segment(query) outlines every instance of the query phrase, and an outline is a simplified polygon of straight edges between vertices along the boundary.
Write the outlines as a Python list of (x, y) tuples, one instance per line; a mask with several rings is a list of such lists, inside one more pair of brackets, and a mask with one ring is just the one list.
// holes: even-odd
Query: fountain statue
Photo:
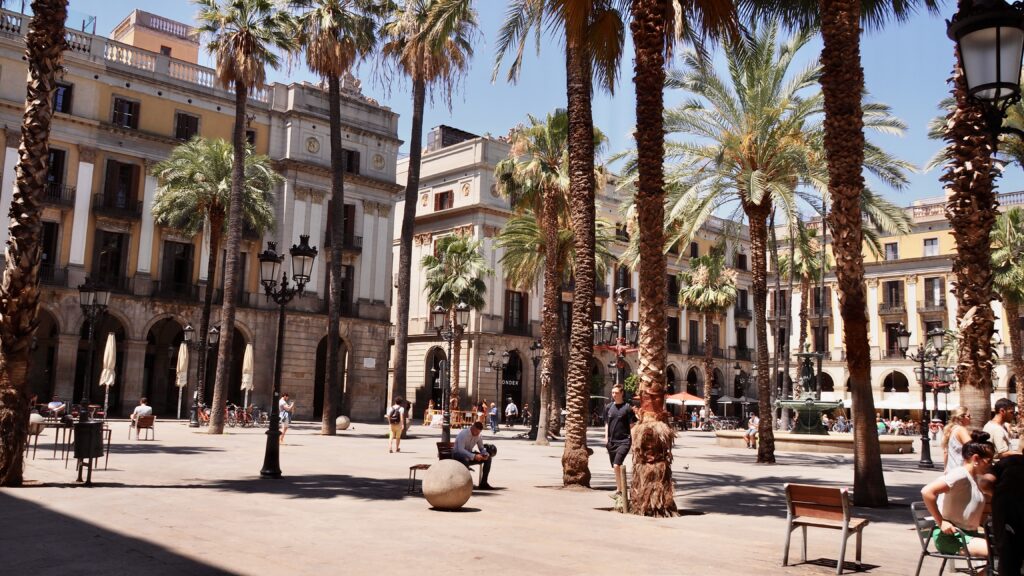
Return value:
[(801, 387), (800, 397), (792, 399), (781, 399), (776, 401), (776, 407), (787, 408), (795, 411), (797, 415), (796, 424), (792, 430), (793, 434), (814, 434), (827, 435), (828, 431), (821, 421), (821, 414), (842, 407), (842, 401), (821, 401), (820, 392), (812, 358), (820, 361), (822, 353), (803, 352), (794, 355), (801, 359), (799, 380)]

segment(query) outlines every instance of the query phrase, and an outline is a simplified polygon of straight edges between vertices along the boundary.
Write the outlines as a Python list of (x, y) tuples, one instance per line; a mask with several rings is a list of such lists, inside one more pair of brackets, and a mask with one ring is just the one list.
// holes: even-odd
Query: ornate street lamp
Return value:
[[(267, 432), (267, 440), (264, 463), (260, 473), (261, 478), (280, 478), (279, 448), (280, 426), (279, 403), (283, 357), (285, 318), (285, 306), (297, 295), (304, 293), (305, 286), (309, 281), (313, 263), (318, 253), (316, 247), (309, 247), (309, 235), (300, 235), (300, 243), (293, 246), (289, 252), (292, 258), (292, 278), (295, 283), (294, 287), (290, 286), (287, 273), (280, 270), (284, 257), (276, 252), (276, 242), (269, 242), (266, 250), (259, 254), (261, 281), (268, 299), (274, 301), (279, 307), (279, 311), (273, 389), (269, 430)], [(280, 284), (277, 279), (279, 272), (281, 277)]]
[[(80, 306), (84, 317), (88, 325), (88, 353), (86, 377), (83, 388), (83, 394), (80, 401), (89, 395), (91, 388), (95, 347), (95, 328), (107, 310), (110, 298), (110, 290), (98, 283), (94, 283), (90, 278), (86, 278), (86, 282), (78, 287), (80, 299)], [(70, 402), (66, 413), (70, 414)]]
[(468, 324), (469, 316), (469, 306), (464, 302), (459, 302), (455, 308), (455, 326), (448, 320), (449, 316), (448, 310), (440, 305), (435, 306), (431, 314), (432, 326), (438, 334), (447, 344), (447, 356), (440, 363), (442, 386), (442, 432), (441, 441), (450, 444), (451, 415), (450, 382), (450, 360), (452, 353), (452, 345), (457, 329), (463, 328)]
[[(499, 358), (493, 348), (487, 351), (488, 363), (488, 367), (495, 371), (496, 389), (495, 396), (498, 400), (499, 406), (502, 399), (501, 390), (499, 384), (502, 372), (509, 362), (510, 358), (508, 351), (504, 351)], [(479, 385), (477, 388), (477, 402), (479, 399)], [(499, 414), (502, 412), (499, 409)]]
[(540, 399), (538, 395), (538, 378), (539, 368), (543, 346), (539, 340), (535, 340), (529, 348), (530, 353), (533, 366), (533, 406), (531, 422), (531, 427), (528, 433), (528, 438), (532, 440), (536, 440), (538, 436), (540, 413)]
[(947, 23), (947, 36), (956, 43), (969, 96), (983, 106), (988, 127), (995, 146), (1001, 133), (1013, 133), (1019, 136), (1024, 136), (1020, 130), (1001, 127), (1007, 109), (1021, 98), (1020, 82), (1022, 59), (1024, 55), (1024, 13), (1018, 2), (1010, 5), (1003, 0), (976, 0), (966, 3)]
[[(202, 362), (197, 364), (197, 376), (196, 387), (193, 392), (189, 418), (189, 427), (195, 428), (200, 426), (198, 413), (205, 394), (205, 383), (209, 378), (208, 368), (209, 362), (205, 355)], [(207, 354), (216, 348), (219, 342), (220, 332), (218, 325), (210, 328), (206, 339), (201, 338), (196, 341), (196, 330), (188, 323), (183, 330), (184, 334), (184, 340), (189, 348), (196, 351), (205, 350)]]
[[(926, 388), (929, 384), (926, 362), (932, 362), (935, 366), (936, 374), (938, 370), (938, 363), (943, 345), (944, 331), (938, 327), (927, 333), (928, 344), (927, 349), (923, 343), (913, 355), (908, 353), (911, 334), (901, 321), (896, 332), (898, 346), (903, 356), (912, 361), (920, 364), (919, 368), (914, 370), (921, 387), (921, 399), (922, 405), (920, 422), (921, 434), (921, 455), (918, 468), (935, 468), (930, 453), (930, 444), (927, 419), (927, 403)], [(935, 399), (937, 403), (937, 389), (935, 389)], [(937, 384), (931, 384), (934, 388)]]

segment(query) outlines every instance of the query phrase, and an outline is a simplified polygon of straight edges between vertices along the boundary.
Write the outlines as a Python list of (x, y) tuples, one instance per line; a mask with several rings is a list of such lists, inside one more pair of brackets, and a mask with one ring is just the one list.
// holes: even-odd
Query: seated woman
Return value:
[(948, 469), (946, 474), (923, 488), (921, 492), (926, 506), (936, 523), (932, 536), (936, 549), (944, 554), (962, 554), (965, 548), (973, 558), (986, 558), (988, 553), (986, 540), (978, 531), (984, 517), (987, 499), (984, 487), (984, 478), (991, 466), (995, 447), (989, 440), (989, 435), (982, 431), (972, 431), (968, 442), (964, 444), (962, 451), (963, 466)]

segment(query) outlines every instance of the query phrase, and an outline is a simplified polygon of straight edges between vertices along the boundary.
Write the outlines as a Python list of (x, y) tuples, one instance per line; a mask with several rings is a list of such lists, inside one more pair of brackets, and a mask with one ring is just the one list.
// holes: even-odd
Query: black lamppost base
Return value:
[(921, 451), (921, 457), (917, 467), (923, 469), (932, 469), (935, 467), (930, 454), (930, 443), (927, 436), (922, 436), (921, 441), (922, 446)]
[(198, 428), (200, 425), (198, 417), (198, 405), (194, 402), (190, 405), (189, 412), (189, 420), (188, 427), (193, 428)]
[(267, 437), (267, 441), (263, 466), (260, 472), (260, 477), (264, 479), (278, 479), (282, 477), (282, 473), (280, 467), (280, 439), (281, 433), (279, 427), (278, 415), (274, 415), (270, 424), (270, 428), (266, 433)]

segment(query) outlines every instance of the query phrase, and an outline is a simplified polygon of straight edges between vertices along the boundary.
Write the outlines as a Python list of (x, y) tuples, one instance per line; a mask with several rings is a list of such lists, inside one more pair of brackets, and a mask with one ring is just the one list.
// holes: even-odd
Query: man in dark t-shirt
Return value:
[(623, 386), (616, 384), (612, 389), (612, 396), (613, 402), (607, 405), (605, 411), (605, 438), (610, 460), (616, 479), (616, 498), (624, 494), (624, 476), (621, 472), (621, 468), (631, 447), (631, 427), (637, 421), (632, 406), (623, 399)]

